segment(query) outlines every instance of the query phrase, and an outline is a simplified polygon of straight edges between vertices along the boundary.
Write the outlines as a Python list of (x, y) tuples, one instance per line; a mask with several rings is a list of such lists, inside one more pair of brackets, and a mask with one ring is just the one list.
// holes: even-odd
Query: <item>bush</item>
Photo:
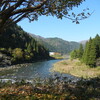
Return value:
[(100, 59), (99, 57), (96, 61), (96, 66), (100, 66)]
[(22, 59), (23, 57), (23, 52), (21, 48), (15, 48), (12, 53), (12, 56), (16, 59)]
[(5, 53), (7, 53), (7, 49), (5, 48), (0, 48), (0, 52)]

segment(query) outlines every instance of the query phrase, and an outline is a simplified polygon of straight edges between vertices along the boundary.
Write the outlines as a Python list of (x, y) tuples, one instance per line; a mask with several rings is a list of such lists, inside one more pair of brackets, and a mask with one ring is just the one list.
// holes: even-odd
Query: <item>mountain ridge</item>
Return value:
[(37, 35), (31, 33), (31, 35), (29, 32), (29, 36), (30, 35), (37, 41), (41, 44), (44, 45), (45, 49), (46, 48), (51, 52), (60, 52), (58, 53), (66, 54), (70, 52), (75, 49), (79, 48), (80, 43), (73, 41), (67, 41), (57, 37), (51, 38), (53, 37), (47, 38), (45, 38), (41, 36)]

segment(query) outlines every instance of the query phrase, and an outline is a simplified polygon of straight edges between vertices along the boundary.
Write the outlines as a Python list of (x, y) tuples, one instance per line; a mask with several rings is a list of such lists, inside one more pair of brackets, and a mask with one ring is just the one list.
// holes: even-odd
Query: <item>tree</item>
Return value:
[(83, 50), (83, 46), (84, 45), (80, 44), (80, 47), (78, 51), (78, 58), (81, 59), (83, 55), (84, 49)]
[(88, 48), (89, 44), (87, 41), (86, 44), (84, 51), (82, 58), (82, 62), (86, 63), (87, 61)]
[(96, 44), (95, 46), (94, 40), (91, 41), (91, 45), (90, 49), (91, 49), (89, 53), (87, 64), (88, 65), (91, 67), (95, 67), (96, 65)]
[(98, 33), (94, 39), (94, 41), (96, 48), (96, 58), (99, 58), (100, 56), (100, 35), (99, 37)]
[[(83, 19), (88, 18), (86, 17), (91, 14), (87, 13), (88, 15), (85, 15), (84, 12), (80, 13), (81, 14), (76, 15), (73, 13), (72, 12), (72, 16), (71, 18), (69, 14), (67, 13), (71, 10), (72, 10), (73, 7), (77, 7), (84, 1), (86, 0), (0, 0), (0, 33), (2, 33), (7, 27), (13, 23), (16, 23), (20, 21), (25, 18), (27, 18), (30, 20), (28, 21), (33, 21), (38, 19), (38, 17), (43, 15), (50, 16), (56, 16), (58, 18), (63, 19), (61, 18), (65, 17), (72, 20), (74, 22), (78, 23), (78, 19), (79, 20)], [(80, 16), (82, 18), (77, 18)]]
[(90, 38), (88, 42), (86, 44), (85, 50), (82, 58), (84, 63), (88, 65), (88, 61), (90, 54), (91, 47), (92, 39)]
[(75, 59), (78, 58), (78, 50), (73, 50), (70, 54), (71, 59)]
[(16, 59), (22, 59), (23, 57), (23, 52), (21, 48), (15, 48), (12, 53), (12, 56)]
[(82, 59), (85, 64), (90, 66), (91, 67), (95, 67), (96, 65), (96, 47), (94, 39), (89, 38), (91, 39), (87, 42), (85, 50), (82, 58), (84, 59)]

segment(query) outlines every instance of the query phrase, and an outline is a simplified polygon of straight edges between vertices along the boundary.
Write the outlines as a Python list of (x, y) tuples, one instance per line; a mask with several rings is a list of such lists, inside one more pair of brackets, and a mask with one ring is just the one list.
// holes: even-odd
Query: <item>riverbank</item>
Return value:
[(0, 76), (7, 75), (8, 74), (12, 74), (16, 72), (19, 68), (26, 67), (32, 64), (33, 63), (26, 63), (22, 64), (19, 64), (13, 65), (6, 67), (0, 67)]
[(26, 63), (28, 62), (25, 63), (17, 64), (4, 67), (0, 67), (0, 76), (7, 75), (7, 74), (11, 74), (15, 73), (18, 69), (23, 67), (27, 67), (33, 64), (33, 63), (45, 61), (53, 59), (51, 60), (55, 59), (51, 57), (49, 59), (39, 60), (33, 61)]
[(82, 79), (76, 82), (76, 84), (70, 81), (65, 81), (67, 80), (60, 81), (57, 75), (55, 78), (50, 78), (47, 80), (40, 80), (42, 81), (37, 80), (37, 82), (35, 79), (35, 82), (31, 83), (28, 82), (28, 83), (23, 80), (19, 82), (13, 83), (9, 81), (5, 83), (6, 82), (0, 82), (0, 100), (99, 100), (100, 98), (100, 88), (99, 90), (100, 86), (100, 78), (89, 79), (89, 80), (84, 81), (84, 79)]
[(98, 77), (100, 76), (100, 66), (95, 68), (91, 68), (88, 66), (87, 66), (79, 61), (80, 60), (65, 60), (58, 62), (54, 64), (54, 66), (51, 70), (51, 71), (63, 73), (70, 74), (77, 77), (89, 78), (93, 78)]
[(30, 79), (28, 80), (35, 78), (38, 73), (38, 76), (45, 77), (50, 75), (49, 69), (53, 66), (52, 65), (58, 61), (60, 60), (42, 60), (40, 61), (31, 63), (19, 64), (15, 65), (2, 68), (0, 68), (0, 78), (3, 79), (12, 79), (10, 78), (14, 79), (17, 78), (15, 79), (20, 79), (24, 78), (25, 79)]

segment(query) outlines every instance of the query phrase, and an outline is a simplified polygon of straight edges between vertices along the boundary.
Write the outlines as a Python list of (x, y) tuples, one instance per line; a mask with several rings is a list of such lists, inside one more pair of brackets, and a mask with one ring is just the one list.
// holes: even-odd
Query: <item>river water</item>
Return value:
[[(24, 66), (18, 69), (12, 74), (8, 74), (4, 76), (0, 76), (0, 78), (5, 79), (15, 79), (13, 80), (18, 79), (25, 79), (30, 80), (36, 77), (38, 77), (42, 78), (46, 77), (46, 78), (51, 76), (52, 75), (56, 74), (61, 75), (60, 73), (55, 72), (51, 72), (50, 70), (53, 66), (53, 64), (61, 60), (47, 60), (49, 61), (44, 61), (32, 63), (32, 64), (28, 66)], [(67, 74), (62, 74), (62, 76), (65, 76), (69, 78), (74, 78), (75, 80), (75, 77), (71, 75)]]

